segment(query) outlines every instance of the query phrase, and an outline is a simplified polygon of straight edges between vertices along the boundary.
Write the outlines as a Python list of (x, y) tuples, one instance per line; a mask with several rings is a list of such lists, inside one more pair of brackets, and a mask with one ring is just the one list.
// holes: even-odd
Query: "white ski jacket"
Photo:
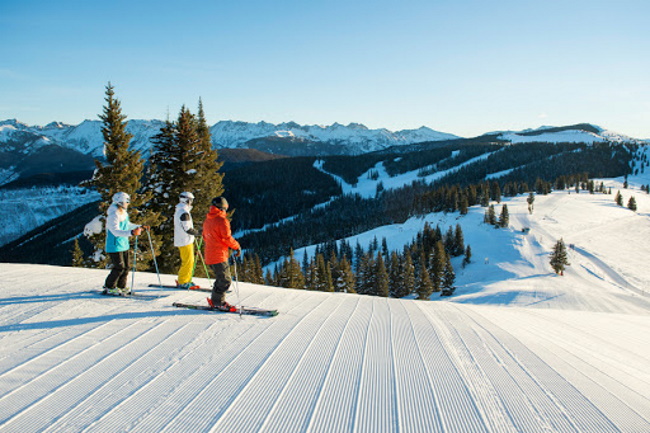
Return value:
[(193, 243), (197, 232), (194, 228), (192, 218), (190, 213), (191, 207), (185, 203), (180, 203), (176, 205), (176, 210), (174, 216), (174, 247), (182, 247)]

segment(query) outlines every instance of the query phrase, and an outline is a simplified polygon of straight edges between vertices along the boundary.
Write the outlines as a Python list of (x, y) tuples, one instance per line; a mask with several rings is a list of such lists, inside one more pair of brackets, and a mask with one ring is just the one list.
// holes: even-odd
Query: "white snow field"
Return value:
[[(484, 209), (475, 206), (467, 216), (436, 214), (425, 219), (444, 228), (460, 223), (475, 260), (465, 270), (459, 266), (456, 295), (424, 301), (302, 291), (239, 283), (242, 304), (279, 309), (280, 315), (270, 318), (181, 310), (171, 306), (174, 301), (205, 303), (205, 294), (148, 288), (158, 281), (156, 274), (136, 273), (134, 286), (138, 292), (167, 296), (151, 300), (104, 297), (89, 292), (102, 286), (108, 271), (0, 263), (0, 432), (570, 432), (650, 432), (650, 258), (650, 197), (637, 189), (622, 191), (626, 201), (634, 193), (639, 205), (637, 213), (614, 205), (614, 195), (558, 192), (536, 198), (534, 214), (528, 215), (525, 195), (508, 200), (511, 229), (495, 229), (482, 224)], [(575, 248), (570, 253), (571, 265), (562, 277), (552, 273), (547, 259), (551, 246), (561, 237)], [(412, 239), (411, 226), (422, 229), (422, 218), (360, 236), (386, 235), (392, 248)], [(163, 283), (171, 283), (174, 276), (162, 275)], [(238, 301), (234, 290), (229, 301)], [(525, 236), (520, 228), (531, 228)]]

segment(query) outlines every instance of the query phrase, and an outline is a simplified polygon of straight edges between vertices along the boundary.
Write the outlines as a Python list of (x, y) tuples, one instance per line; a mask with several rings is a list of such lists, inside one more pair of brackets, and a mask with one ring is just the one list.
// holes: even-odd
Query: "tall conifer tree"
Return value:
[(498, 224), (499, 227), (503, 228), (507, 228), (509, 224), (509, 213), (508, 208), (506, 204), (503, 204), (501, 213), (499, 217)]
[(448, 296), (452, 294), (455, 289), (454, 284), (456, 276), (451, 262), (447, 256), (443, 273), (442, 280), (442, 294)]
[(338, 274), (338, 278), (336, 290), (341, 292), (352, 293), (356, 293), (355, 286), (356, 280), (351, 265), (347, 259), (347, 255), (343, 255), (342, 259), (338, 262), (339, 269)]
[(374, 289), (375, 295), (383, 297), (388, 297), (390, 293), (389, 280), (389, 276), (385, 264), (382, 253), (378, 251), (377, 256), (375, 263), (375, 269), (376, 281)]
[(419, 271), (416, 290), (418, 295), (417, 299), (422, 300), (428, 300), (431, 295), (433, 291), (433, 286), (431, 282), (425, 259), (424, 254), (421, 254), (420, 258), (420, 262)]
[[(196, 117), (184, 105), (181, 109), (176, 122), (167, 121), (153, 140), (154, 148), (151, 159), (152, 163), (151, 188), (158, 192), (152, 203), (152, 207), (167, 217), (159, 229), (165, 234), (161, 249), (161, 269), (167, 272), (176, 272), (180, 262), (178, 254), (173, 244), (173, 217), (180, 192), (189, 191), (195, 196), (191, 213), (195, 227), (200, 228), (207, 212), (211, 201), (214, 197), (223, 195), (223, 174), (219, 173), (222, 163), (218, 161), (218, 154), (212, 147), (210, 132), (205, 119), (202, 102), (199, 100), (199, 113)], [(197, 267), (197, 273), (202, 276), (203, 270)]]
[[(130, 195), (131, 201), (129, 212), (134, 223), (152, 226), (158, 225), (160, 218), (159, 214), (148, 209), (144, 206), (153, 196), (152, 190), (141, 190), (141, 179), (144, 167), (144, 163), (139, 151), (130, 148), (130, 141), (133, 135), (126, 131), (127, 126), (126, 115), (122, 114), (120, 101), (115, 98), (114, 88), (109, 81), (106, 87), (106, 104), (103, 108), (103, 113), (98, 117), (103, 121), (101, 130), (104, 141), (104, 155), (107, 163), (95, 160), (96, 170), (89, 184), (100, 193), (101, 201), (99, 208), (101, 215), (99, 219), (105, 227), (105, 214), (112, 201), (112, 196), (118, 192), (124, 192)], [(89, 238), (94, 247), (93, 258), (95, 266), (104, 267), (107, 259), (103, 253), (105, 241), (105, 230), (94, 234)], [(149, 250), (138, 260), (138, 269), (148, 269), (152, 258)], [(134, 210), (142, 211), (137, 216), (133, 217)]]

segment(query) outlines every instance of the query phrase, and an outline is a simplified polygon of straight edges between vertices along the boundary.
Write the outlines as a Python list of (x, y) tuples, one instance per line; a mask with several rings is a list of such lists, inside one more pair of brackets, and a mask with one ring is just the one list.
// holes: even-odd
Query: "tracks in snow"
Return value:
[(196, 301), (204, 297), (182, 291), (152, 302), (118, 299), (90, 299), (74, 294), (49, 293), (47, 302), (19, 302), (1, 307), (8, 312), (0, 326), (0, 432), (118, 431), (269, 432), (538, 432), (641, 431), (650, 429), (648, 355), (637, 350), (650, 346), (648, 316), (513, 308), (487, 307), (263, 288), (242, 284), (242, 302), (279, 308), (280, 315), (273, 318), (240, 317), (173, 309), (174, 300)]

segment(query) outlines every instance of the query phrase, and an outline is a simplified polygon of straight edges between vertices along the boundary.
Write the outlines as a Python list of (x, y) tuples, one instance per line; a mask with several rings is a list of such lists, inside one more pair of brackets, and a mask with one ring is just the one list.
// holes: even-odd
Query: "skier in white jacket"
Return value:
[(182, 192), (179, 197), (179, 202), (176, 206), (176, 210), (174, 216), (174, 246), (180, 249), (181, 265), (178, 273), (177, 286), (187, 289), (196, 285), (191, 281), (194, 265), (194, 243), (195, 237), (201, 234), (194, 228), (192, 218), (190, 213), (194, 196), (191, 192)]

